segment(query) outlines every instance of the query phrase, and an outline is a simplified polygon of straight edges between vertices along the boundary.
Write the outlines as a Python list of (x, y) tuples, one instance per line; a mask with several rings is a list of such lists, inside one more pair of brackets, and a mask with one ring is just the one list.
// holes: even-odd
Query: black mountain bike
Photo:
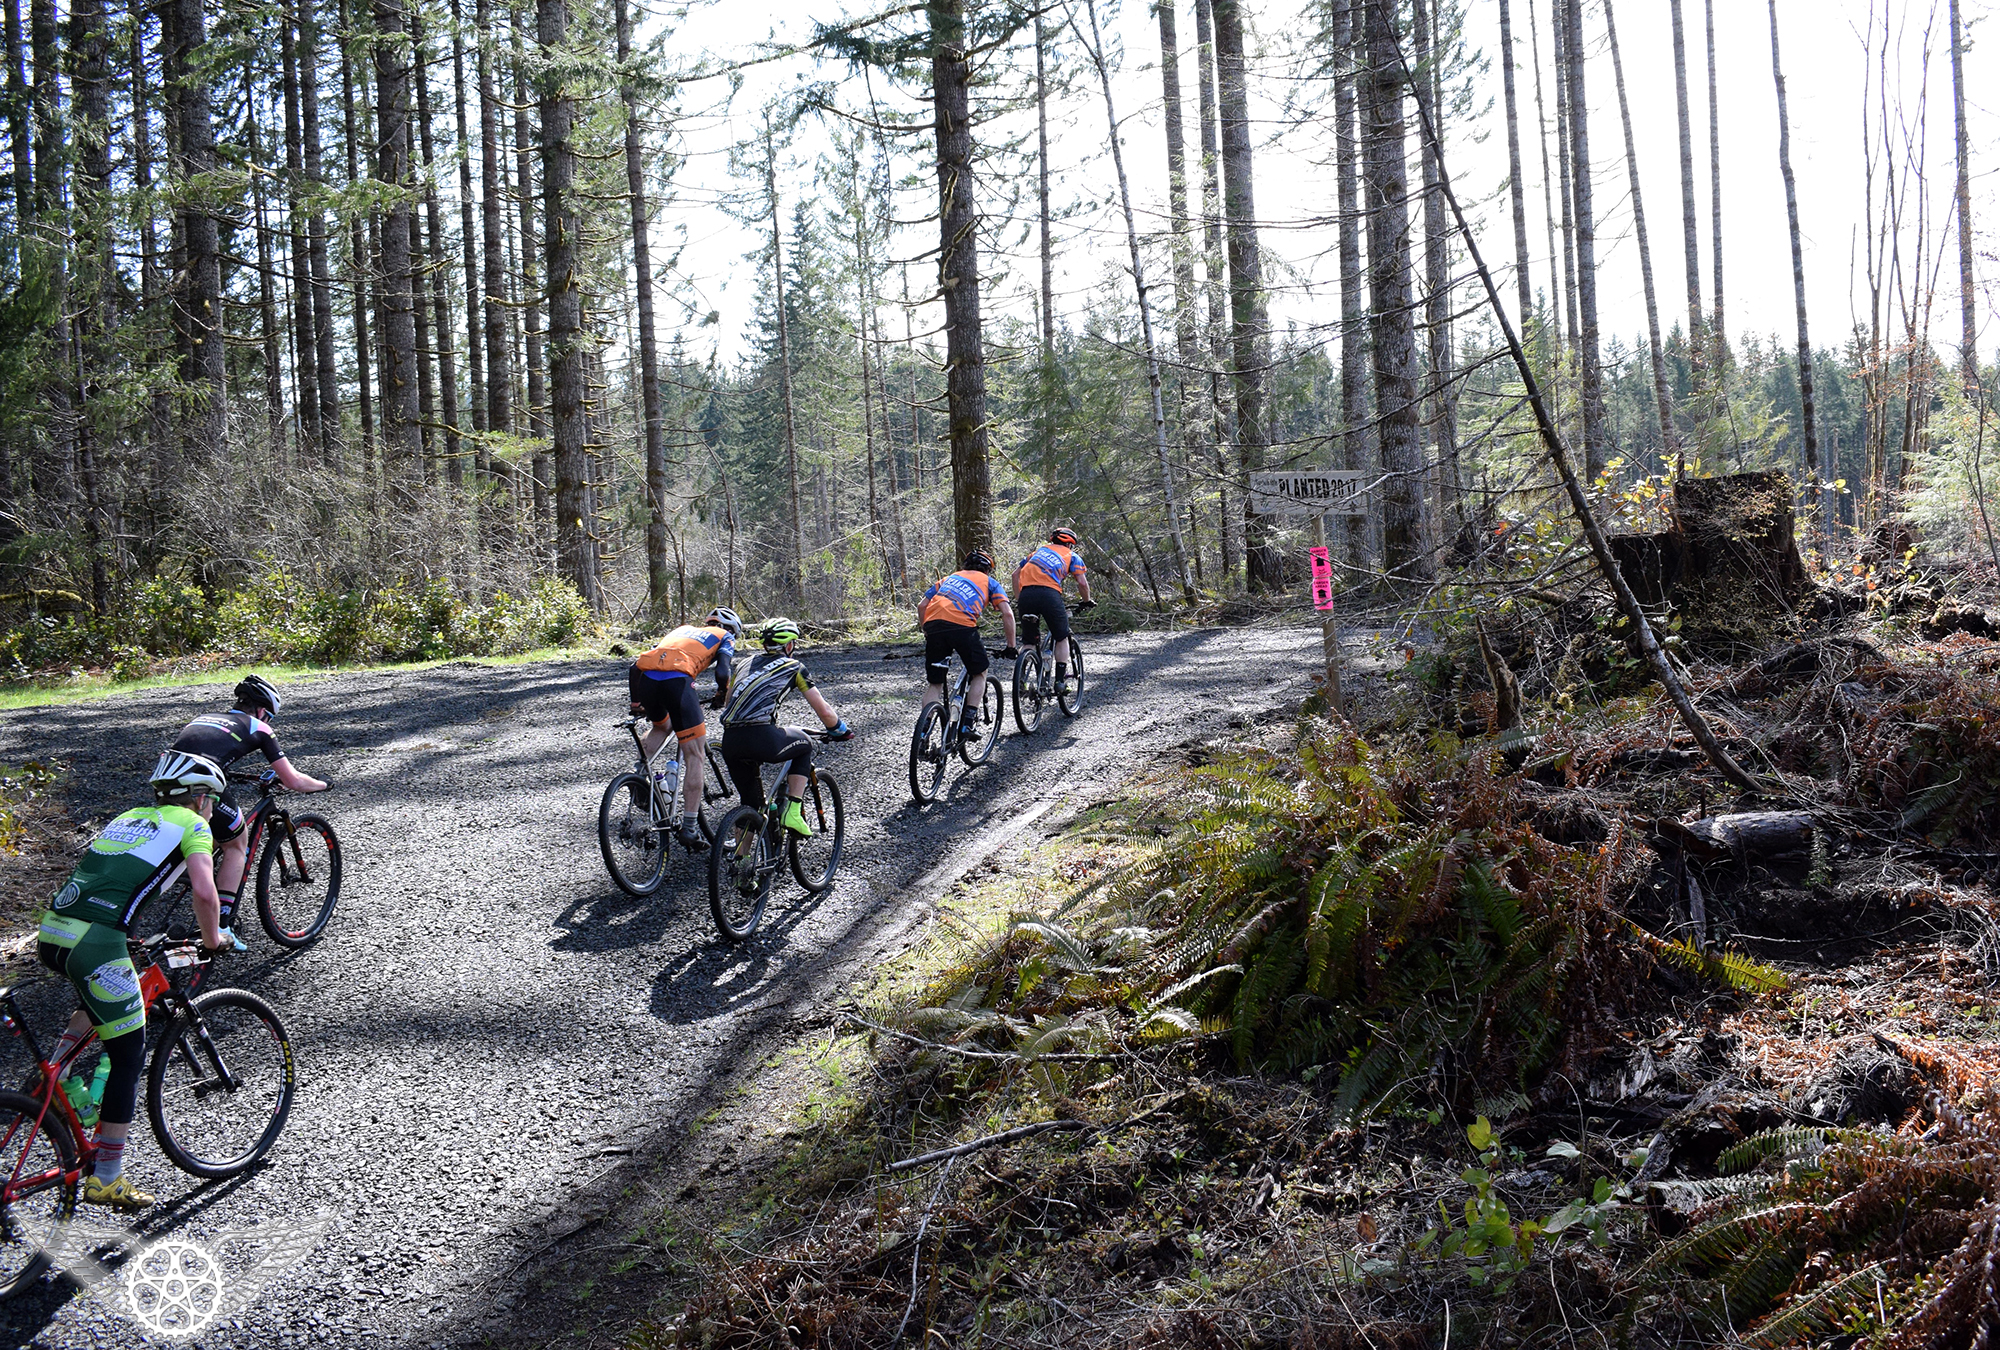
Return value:
[[(781, 785), (790, 768), (783, 761), (774, 766), (779, 773), (767, 787), (764, 809), (740, 803), (723, 816), (717, 827), (710, 858), (709, 891), (712, 911), (721, 937), (732, 944), (748, 937), (758, 926), (778, 870), (788, 862), (793, 876), (809, 895), (820, 895), (832, 886), (844, 844), (844, 804), (838, 780), (815, 761), (809, 773), (801, 810), (813, 833), (804, 838), (785, 829), (781, 822), (784, 796)], [(829, 741), (830, 733), (808, 732), (816, 740)]]
[(955, 652), (947, 661), (946, 693), (942, 700), (924, 706), (917, 721), (909, 751), (909, 783), (913, 799), (920, 805), (936, 801), (949, 758), (955, 751), (969, 768), (985, 764), (992, 756), (1003, 714), (1004, 697), (997, 676), (989, 669), (977, 722), (983, 729), (971, 738), (962, 734), (964, 704), (970, 676)]
[[(636, 769), (614, 777), (605, 789), (600, 805), (598, 835), (602, 856), (613, 881), (628, 894), (641, 899), (657, 891), (665, 879), (671, 847), (682, 818), (684, 770), (675, 740), (668, 740), (650, 759), (642, 752), (642, 734), (652, 724), (643, 718), (621, 718), (639, 752)], [(702, 805), (696, 817), (703, 836), (712, 843), (715, 835), (711, 817), (713, 806), (731, 796), (726, 774), (712, 740), (707, 743)], [(675, 750), (663, 766), (654, 764), (670, 745)]]
[[(1040, 614), (1022, 614), (1020, 621), (1020, 653), (1016, 660), (1013, 681), (1014, 720), (1022, 733), (1032, 733), (1038, 729), (1048, 703), (1055, 702), (1065, 716), (1075, 717), (1083, 706), (1084, 666), (1080, 645), (1073, 631), (1069, 639), (1068, 680), (1059, 688), (1055, 681), (1054, 638), (1043, 634)], [(1091, 607), (1086, 602), (1079, 609)]]
[[(300, 949), (314, 943), (327, 928), (339, 898), (343, 874), (341, 846), (330, 822), (316, 812), (292, 813), (276, 799), (286, 791), (269, 769), (256, 776), (230, 775), (233, 783), (257, 785), (259, 797), (244, 810), (247, 839), (245, 877), (255, 874), (255, 903), (261, 926), (272, 941), (288, 949)], [(179, 927), (194, 928), (192, 900), (183, 865), (136, 911), (129, 927), (133, 933), (155, 934)]]

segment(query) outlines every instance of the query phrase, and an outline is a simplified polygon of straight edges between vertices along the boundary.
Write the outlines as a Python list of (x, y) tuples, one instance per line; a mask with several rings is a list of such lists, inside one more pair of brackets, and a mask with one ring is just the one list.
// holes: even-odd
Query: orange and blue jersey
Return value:
[(1081, 557), (1068, 547), (1053, 543), (1044, 543), (1036, 548), (1018, 567), (1014, 578), (1016, 591), (1027, 586), (1044, 586), (1061, 591), (1070, 576), (1084, 577), (1088, 573)]
[(683, 625), (673, 630), (654, 647), (640, 655), (634, 665), (649, 678), (656, 679), (699, 675), (713, 664), (717, 666), (718, 686), (727, 687), (734, 647), (732, 635), (723, 628), (692, 625)]
[(991, 575), (962, 569), (934, 583), (924, 594), (920, 617), (921, 623), (943, 620), (970, 627), (978, 626), (987, 603), (1004, 603), (1008, 597)]

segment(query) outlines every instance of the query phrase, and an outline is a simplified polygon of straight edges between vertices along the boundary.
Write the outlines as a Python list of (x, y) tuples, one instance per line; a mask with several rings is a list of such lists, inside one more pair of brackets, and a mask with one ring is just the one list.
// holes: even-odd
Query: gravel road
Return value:
[[(329, 1219), (330, 1227), (304, 1262), (196, 1336), (198, 1346), (449, 1344), (485, 1321), (556, 1215), (609, 1166), (679, 1129), (743, 1067), (751, 1032), (802, 991), (838, 979), (843, 964), (923, 898), (911, 889), (952, 855), (1038, 806), (1114, 783), (1161, 750), (1303, 693), (1320, 635), (1311, 629), (1210, 629), (1089, 639), (1090, 703), (1074, 722), (1053, 713), (1032, 740), (1007, 729), (989, 767), (951, 770), (944, 801), (921, 811), (909, 802), (904, 765), (921, 672), (908, 644), (804, 652), (815, 677), (860, 738), (822, 751), (845, 786), (850, 831), (840, 880), (815, 903), (784, 880), (758, 935), (738, 949), (715, 940), (701, 872), (684, 856), (658, 896), (635, 902), (608, 882), (593, 835), (601, 787), (630, 755), (614, 720), (625, 704), (623, 660), (336, 675), (292, 685), (277, 733), (295, 763), (336, 783), (314, 802), (339, 828), (348, 867), (340, 909), (317, 947), (281, 958), (250, 917), (250, 951), (218, 975), (266, 996), (288, 1023), (302, 1082), (287, 1130), (266, 1164), (237, 1181), (198, 1184), (160, 1156), (141, 1118), (129, 1166), (164, 1202), (139, 1228), (143, 1237), (205, 1241), (261, 1223)], [(167, 734), (228, 696), (213, 686), (159, 690), (0, 714), (0, 762), (50, 756), (70, 763), (73, 815), (96, 822), (138, 801), (143, 776)], [(106, 1347), (145, 1344), (135, 1326), (67, 1283), (51, 1282), (0, 1307), (0, 1337), (33, 1346)], [(47, 1023), (60, 1018), (59, 989), (42, 987)]]

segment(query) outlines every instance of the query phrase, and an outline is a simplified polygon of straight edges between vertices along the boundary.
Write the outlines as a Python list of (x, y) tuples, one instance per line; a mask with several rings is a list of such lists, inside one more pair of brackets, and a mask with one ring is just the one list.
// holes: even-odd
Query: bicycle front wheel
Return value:
[(721, 818), (710, 853), (709, 890), (712, 913), (722, 939), (733, 944), (747, 938), (759, 924), (778, 864), (766, 831), (764, 811), (741, 803)]
[(64, 1179), (77, 1168), (77, 1151), (66, 1121), (53, 1109), (45, 1114), (40, 1100), (23, 1093), (0, 1091), (0, 1299), (11, 1297), (35, 1283), (50, 1265), (50, 1253), (59, 1243), (76, 1204), (77, 1182)]
[(1067, 716), (1074, 717), (1079, 713), (1083, 705), (1084, 677), (1084, 665), (1080, 645), (1072, 639), (1071, 644), (1068, 685), (1066, 691), (1058, 691), (1057, 700), (1062, 712)]
[(998, 679), (989, 674), (982, 695), (982, 724), (976, 739), (959, 741), (959, 753), (968, 766), (983, 765), (990, 759), (997, 741), (1001, 721), (1004, 714), (1004, 696)]
[(844, 845), (844, 807), (838, 781), (830, 774), (820, 770), (809, 784), (801, 807), (813, 834), (804, 838), (789, 833), (788, 851), (790, 867), (799, 884), (809, 892), (818, 895), (831, 887)]
[(291, 817), (289, 830), (281, 819), (274, 824), (263, 847), (258, 866), (256, 894), (260, 923), (272, 940), (285, 948), (297, 949), (309, 945), (323, 934), (338, 901), (342, 876), (342, 854), (332, 825), (318, 814), (306, 813)]
[(1016, 661), (1013, 684), (1013, 715), (1018, 729), (1025, 734), (1030, 734), (1037, 730), (1041, 722), (1044, 707), (1041, 688), (1042, 667), (1040, 650), (1024, 647)]
[(296, 1088), (295, 1062), (290, 1041), (276, 1013), (259, 996), (230, 988), (205, 994), (192, 1001), (192, 1013), (176, 1017), (155, 1049), (148, 1069), (146, 1103), (153, 1131), (164, 1153), (182, 1170), (202, 1178), (228, 1177), (245, 1171), (269, 1151), (284, 1128)]
[(919, 804), (929, 804), (936, 801), (944, 775), (949, 751), (949, 725), (946, 719), (944, 703), (934, 703), (924, 708), (917, 721), (909, 752), (909, 782), (913, 800)]
[(664, 873), (668, 841), (662, 824), (656, 820), (650, 805), (654, 791), (647, 777), (628, 772), (610, 781), (602, 797), (598, 824), (598, 836), (603, 859), (614, 882), (627, 893), (640, 899), (650, 895), (660, 886)]

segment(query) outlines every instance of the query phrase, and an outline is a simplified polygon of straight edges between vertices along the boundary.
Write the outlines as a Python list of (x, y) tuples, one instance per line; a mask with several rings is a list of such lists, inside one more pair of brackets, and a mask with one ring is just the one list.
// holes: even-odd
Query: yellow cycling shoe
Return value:
[(782, 825), (788, 830), (802, 837), (810, 837), (812, 830), (803, 813), (801, 801), (795, 799), (787, 801), (781, 820)]
[(156, 1203), (156, 1196), (137, 1189), (123, 1173), (108, 1184), (94, 1175), (85, 1181), (79, 1198), (84, 1203), (109, 1207), (130, 1212), (148, 1208)]

